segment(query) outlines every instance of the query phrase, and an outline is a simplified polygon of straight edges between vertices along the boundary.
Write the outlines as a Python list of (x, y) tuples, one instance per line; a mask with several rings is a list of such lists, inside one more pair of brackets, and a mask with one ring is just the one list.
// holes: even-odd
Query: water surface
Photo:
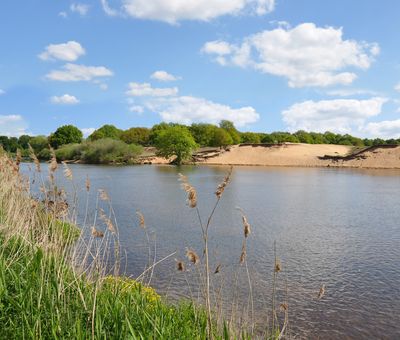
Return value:
[[(249, 270), (251, 274), (257, 321), (265, 324), (270, 305), (274, 256), (273, 245), (276, 240), (277, 254), (284, 270), (279, 274), (278, 291), (280, 303), (288, 295), (291, 331), (300, 338), (382, 338), (393, 339), (400, 338), (400, 171), (372, 170), (293, 168), (236, 167), (233, 171), (232, 180), (223, 196), (210, 229), (213, 266), (222, 263), (221, 277), (215, 277), (215, 286), (224, 281), (224, 296), (231, 296), (235, 290), (245, 306), (249, 291), (243, 266), (238, 265), (243, 239), (243, 230), (238, 206), (243, 209), (252, 227), (252, 232), (247, 245)], [(185, 205), (185, 194), (178, 185), (178, 172), (185, 174), (198, 191), (198, 206), (204, 221), (215, 202), (214, 190), (227, 172), (227, 167), (197, 166), (174, 167), (166, 166), (138, 166), (124, 167), (71, 165), (82, 204), (85, 200), (84, 182), (87, 174), (91, 180), (90, 219), (94, 216), (97, 189), (105, 189), (111, 198), (113, 208), (117, 217), (121, 243), (126, 259), (124, 269), (128, 275), (139, 275), (148, 261), (146, 236), (139, 227), (135, 213), (138, 209), (145, 216), (153, 249), (156, 241), (157, 260), (176, 251), (175, 255), (160, 264), (155, 271), (151, 282), (158, 290), (172, 297), (190, 294), (186, 280), (192, 280), (197, 271), (191, 266), (186, 276), (175, 271), (175, 260), (184, 259), (185, 248), (193, 248), (201, 255), (201, 236), (196, 212)], [(325, 296), (321, 300), (315, 299), (322, 284), (326, 286)], [(63, 185), (70, 186), (59, 172), (58, 177)], [(241, 277), (236, 281), (236, 272)], [(237, 281), (240, 288), (234, 289)]]

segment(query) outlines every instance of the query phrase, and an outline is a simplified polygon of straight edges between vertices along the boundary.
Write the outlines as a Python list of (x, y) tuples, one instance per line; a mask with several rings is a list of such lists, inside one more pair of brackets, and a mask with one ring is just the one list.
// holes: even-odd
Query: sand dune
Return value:
[(353, 149), (352, 147), (339, 145), (328, 145), (296, 144), (286, 143), (281, 145), (244, 145), (231, 147), (229, 151), (225, 151), (217, 156), (206, 159), (200, 163), (205, 164), (230, 165), (252, 165), (275, 166), (323, 167), (346, 167), (369, 168), (383, 168), (400, 169), (400, 146), (394, 147), (373, 147), (354, 155), (351, 154)]

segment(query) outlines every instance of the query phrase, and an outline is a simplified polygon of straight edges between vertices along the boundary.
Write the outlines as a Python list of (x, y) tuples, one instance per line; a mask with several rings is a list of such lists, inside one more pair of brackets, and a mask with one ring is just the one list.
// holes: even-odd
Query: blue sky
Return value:
[(161, 121), (170, 121), (183, 123), (206, 122), (216, 123), (222, 119), (232, 120), (240, 130), (265, 132), (306, 130), (348, 133), (364, 137), (400, 138), (400, 46), (398, 42), (400, 2), (396, 0), (377, 1), (367, 0), (93, 0), (70, 1), (66, 0), (4, 0), (0, 6), (0, 135), (49, 134), (62, 124), (74, 124), (88, 133), (104, 124), (110, 123), (124, 129), (134, 126), (150, 126)]

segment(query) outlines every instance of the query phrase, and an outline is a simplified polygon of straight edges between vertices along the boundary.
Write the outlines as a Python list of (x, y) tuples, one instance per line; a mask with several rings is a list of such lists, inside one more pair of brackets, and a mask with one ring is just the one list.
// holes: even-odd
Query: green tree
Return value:
[(197, 144), (201, 146), (213, 146), (213, 141), (215, 133), (218, 128), (217, 126), (210, 124), (201, 123), (195, 124), (195, 123), (191, 125), (189, 129)]
[(49, 136), (49, 142), (52, 147), (57, 148), (62, 145), (74, 143), (79, 143), (82, 141), (83, 135), (81, 131), (76, 127), (72, 125), (66, 125), (59, 127), (54, 133)]
[(93, 132), (88, 138), (89, 140), (94, 141), (100, 139), (109, 138), (119, 140), (122, 133), (122, 130), (119, 129), (113, 125), (106, 124), (101, 127)]
[(220, 128), (224, 129), (225, 130), (231, 135), (233, 142), (233, 144), (239, 144), (241, 139), (240, 138), (240, 134), (238, 130), (235, 127), (233, 123), (233, 122), (226, 120), (221, 120), (220, 125), (219, 123)]
[(149, 143), (150, 133), (150, 129), (142, 127), (134, 127), (122, 132), (120, 137), (122, 141), (123, 141), (128, 144), (133, 144), (148, 145)]
[(243, 132), (245, 133), (241, 133), (241, 141), (242, 143), (246, 143), (257, 144), (261, 142), (261, 139), (259, 134), (251, 132)]
[(298, 138), (298, 139), (300, 143), (313, 144), (314, 142), (313, 138), (311, 134), (303, 130), (300, 130), (293, 134)]
[(158, 150), (157, 154), (167, 158), (172, 156), (176, 156), (174, 163), (179, 165), (185, 160), (190, 158), (197, 145), (193, 137), (190, 132), (186, 127), (178, 126), (169, 126), (164, 129), (158, 132), (155, 142), (155, 144)]
[(24, 149), (28, 149), (28, 145), (30, 140), (31, 140), (32, 137), (28, 135), (21, 135), (18, 139), (18, 143), (20, 147)]
[(32, 137), (29, 143), (32, 147), (37, 155), (44, 149), (47, 149), (49, 144), (48, 139), (46, 136), (40, 136), (42, 135), (38, 136)]
[(214, 132), (213, 138), (212, 138), (211, 142), (211, 146), (219, 147), (223, 147), (234, 144), (233, 143), (233, 140), (230, 134), (224, 129), (220, 128), (216, 128)]

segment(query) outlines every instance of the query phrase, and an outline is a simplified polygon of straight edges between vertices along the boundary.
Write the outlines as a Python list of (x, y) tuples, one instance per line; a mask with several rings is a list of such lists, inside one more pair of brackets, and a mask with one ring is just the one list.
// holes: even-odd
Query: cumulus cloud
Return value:
[(340, 84), (345, 85), (352, 83), (358, 75), (348, 69), (353, 68), (364, 70), (369, 68), (374, 59), (379, 53), (379, 46), (375, 43), (358, 42), (354, 40), (344, 40), (342, 28), (324, 27), (318, 27), (313, 23), (303, 23), (293, 28), (282, 26), (272, 30), (268, 30), (246, 37), (241, 44), (233, 44), (220, 40), (208, 42), (203, 46), (202, 51), (213, 56), (216, 62), (222, 65), (231, 65), (251, 68), (263, 73), (279, 76), (287, 78), (290, 87), (318, 86), (323, 87)]
[(74, 12), (80, 14), (78, 15), (84, 16), (88, 13), (90, 6), (86, 4), (78, 3), (72, 3), (70, 7), (71, 12)]
[(92, 134), (96, 129), (94, 128), (84, 128), (80, 129), (82, 132), (84, 137), (86, 138)]
[[(156, 20), (174, 24), (183, 20), (191, 20), (208, 21), (224, 15), (237, 15), (244, 14), (263, 15), (274, 10), (275, 0), (150, 0), (120, 0), (122, 12), (134, 18)], [(117, 15), (118, 11), (110, 7), (107, 0), (101, 0), (103, 8), (106, 14), (113, 16)]]
[(287, 125), (289, 130), (293, 132), (299, 130), (322, 132), (329, 131), (340, 133), (351, 133), (354, 128), (361, 130), (367, 119), (380, 114), (383, 106), (387, 99), (379, 97), (375, 97), (366, 100), (346, 99), (340, 99), (316, 101), (307, 101), (295, 104), (282, 112), (283, 120)]
[(9, 136), (18, 137), (26, 133), (27, 124), (21, 115), (0, 115), (0, 135)]
[(368, 123), (363, 130), (371, 136), (377, 138), (377, 137), (387, 139), (392, 138), (396, 138), (394, 139), (400, 138), (400, 119), (396, 120), (376, 122), (374, 122)]
[(174, 81), (180, 80), (181, 78), (168, 73), (168, 72), (160, 70), (159, 71), (155, 71), (150, 77), (152, 79), (165, 82)]
[(173, 122), (185, 124), (190, 124), (194, 122), (204, 122), (216, 124), (221, 120), (225, 119), (233, 121), (238, 127), (258, 121), (260, 116), (255, 109), (249, 106), (235, 109), (229, 106), (213, 102), (203, 98), (188, 96), (180, 96), (176, 97), (168, 97), (158, 98), (145, 103), (146, 108), (154, 112), (158, 112), (162, 119), (167, 122)]
[(51, 102), (55, 104), (60, 104), (71, 105), (78, 104), (79, 102), (79, 101), (75, 96), (67, 94), (65, 94), (61, 96), (52, 96), (50, 99)]
[(51, 80), (58, 81), (70, 82), (77, 81), (90, 81), (97, 78), (105, 77), (109, 77), (113, 75), (112, 71), (103, 66), (88, 66), (68, 63), (63, 66), (61, 70), (54, 70), (47, 74), (46, 78)]
[(157, 97), (172, 96), (177, 95), (178, 91), (178, 87), (166, 88), (156, 88), (152, 87), (149, 83), (140, 83), (132, 82), (128, 84), (129, 90), (125, 93), (130, 96), (137, 97), (143, 97), (147, 96), (152, 97)]
[(67, 43), (55, 44), (51, 44), (46, 47), (44, 52), (40, 53), (38, 57), (45, 61), (59, 59), (57, 60), (70, 61), (76, 61), (78, 58), (86, 53), (84, 48), (78, 42), (74, 41), (68, 41)]

